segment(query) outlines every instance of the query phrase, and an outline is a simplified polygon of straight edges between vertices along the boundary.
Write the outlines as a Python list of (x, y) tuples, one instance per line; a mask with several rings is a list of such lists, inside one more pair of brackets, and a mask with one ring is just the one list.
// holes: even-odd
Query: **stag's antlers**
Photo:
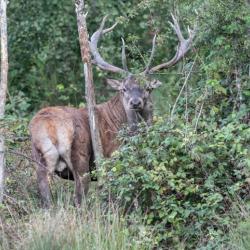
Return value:
[(111, 64), (110, 64), (104, 60), (100, 54), (97, 45), (98, 47), (98, 43), (103, 34), (107, 33), (113, 30), (117, 24), (116, 22), (113, 26), (109, 27), (111, 28), (104, 29), (105, 24), (107, 17), (106, 15), (103, 19), (101, 24), (98, 30), (91, 36), (90, 43), (90, 48), (93, 58), (94, 58), (93, 63), (97, 65), (101, 69), (115, 73), (128, 73), (128, 72), (126, 64), (125, 53), (125, 46), (123, 42), (123, 47), (122, 54), (125, 56), (122, 56), (123, 60), (123, 65), (124, 69), (122, 69)]
[(128, 69), (126, 57), (125, 46), (125, 42), (123, 38), (121, 38), (122, 40), (122, 45), (123, 43), (122, 48), (122, 61), (123, 69), (127, 72), (129, 72)]
[[(154, 57), (156, 44), (156, 35), (154, 36), (152, 44), (152, 48), (150, 57), (143, 74), (151, 74), (157, 71), (168, 68), (174, 65), (184, 57), (191, 47), (194, 37), (196, 33), (196, 26), (192, 30), (188, 28), (188, 32), (189, 36), (186, 40), (183, 36), (179, 24), (176, 17), (172, 13), (171, 15), (174, 22), (169, 22), (171, 26), (174, 30), (178, 38), (179, 42), (175, 56), (167, 62), (161, 64), (154, 67), (150, 68)], [(101, 24), (98, 30), (91, 36), (90, 43), (90, 47), (93, 58), (93, 63), (97, 65), (101, 69), (115, 73), (121, 73), (130, 74), (128, 70), (125, 52), (125, 43), (122, 38), (122, 61), (123, 69), (108, 63), (104, 60), (100, 54), (97, 46), (100, 39), (104, 34), (109, 32), (113, 30), (117, 24), (116, 22), (112, 27), (105, 29), (104, 28), (107, 17), (106, 15), (103, 19)]]
[(189, 36), (186, 40), (183, 36), (178, 22), (176, 17), (172, 14), (171, 15), (174, 23), (170, 22), (169, 22), (171, 26), (174, 30), (178, 38), (179, 42), (175, 56), (172, 59), (165, 63), (163, 63), (152, 68), (151, 69), (149, 68), (152, 62), (154, 56), (155, 48), (155, 36), (153, 40), (153, 45), (149, 61), (144, 73), (147, 74), (153, 73), (162, 69), (166, 69), (174, 65), (180, 60), (184, 57), (191, 47), (193, 40), (194, 37), (196, 33), (196, 25), (193, 30), (189, 29), (189, 26), (188, 28), (188, 32)]

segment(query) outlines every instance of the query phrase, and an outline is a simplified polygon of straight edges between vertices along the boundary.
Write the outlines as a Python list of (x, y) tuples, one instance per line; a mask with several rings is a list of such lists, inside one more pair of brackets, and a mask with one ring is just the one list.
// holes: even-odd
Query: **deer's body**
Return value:
[[(40, 110), (32, 120), (30, 124), (30, 132), (32, 136), (32, 147), (44, 156), (53, 155), (51, 162), (48, 158), (46, 164), (50, 173), (56, 172), (61, 172), (66, 166), (68, 156), (73, 163), (81, 159), (81, 155), (88, 159), (80, 162), (87, 162), (89, 166), (89, 160), (93, 158), (93, 153), (91, 145), (90, 130), (88, 120), (88, 113), (86, 108), (82, 108), (78, 109), (69, 107), (50, 107)], [(122, 125), (127, 123), (127, 117), (121, 101), (120, 95), (118, 94), (107, 102), (97, 106), (97, 117), (100, 129), (100, 135), (105, 157), (110, 157), (111, 153), (118, 147), (116, 136)]]
[[(94, 164), (94, 158), (91, 140), (87, 108), (82, 108), (78, 109), (69, 107), (48, 107), (39, 111), (30, 122), (29, 130), (32, 137), (32, 151), (34, 159), (42, 164), (37, 169), (38, 181), (39, 189), (45, 206), (50, 206), (50, 193), (48, 185), (48, 179), (50, 174), (56, 174), (65, 179), (79, 181), (79, 190), (83, 190), (86, 195), (90, 179), (89, 173), (90, 169)], [(119, 92), (118, 94), (105, 103), (101, 104), (96, 107), (102, 145), (103, 149), (104, 157), (110, 157), (113, 151), (117, 149), (119, 144), (116, 138), (118, 132), (124, 124), (125, 124), (134, 117), (129, 117), (124, 108), (122, 96)], [(78, 204), (82, 198), (81, 191), (79, 192), (77, 200)], [(145, 106), (151, 107), (151, 98)], [(146, 120), (151, 123), (151, 114)], [(138, 120), (141, 118), (136, 116)], [(141, 116), (145, 115), (142, 112)]]

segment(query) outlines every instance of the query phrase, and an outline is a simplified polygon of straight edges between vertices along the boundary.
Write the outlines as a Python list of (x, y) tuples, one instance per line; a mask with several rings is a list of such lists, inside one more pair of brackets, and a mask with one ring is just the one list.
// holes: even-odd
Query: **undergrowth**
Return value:
[(151, 239), (145, 240), (143, 232), (144, 224), (143, 220), (139, 218), (134, 222), (128, 222), (126, 218), (118, 211), (116, 204), (110, 203), (103, 205), (99, 201), (95, 183), (92, 183), (90, 192), (82, 207), (78, 210), (73, 205), (74, 182), (65, 180), (53, 175), (50, 184), (53, 202), (53, 207), (49, 210), (42, 210), (40, 200), (37, 189), (35, 166), (31, 159), (30, 145), (27, 133), (27, 120), (17, 121), (9, 120), (4, 122), (6, 141), (6, 156), (5, 185), (4, 202), (0, 206), (0, 249), (7, 250), (11, 249), (32, 250), (63, 250), (71, 249), (75, 250), (90, 249), (103, 250), (130, 249), (151, 249)]
[[(12, 223), (14, 223), (12, 234), (12, 240), (8, 240), (6, 233), (2, 241), (2, 249), (48, 250), (63, 249), (85, 250), (100, 249), (112, 250), (123, 249), (151, 249), (145, 245), (140, 237), (141, 236), (134, 235), (126, 225), (125, 220), (121, 217), (116, 209), (110, 207), (109, 210), (102, 210), (100, 206), (96, 203), (94, 203), (90, 206), (84, 206), (79, 210), (69, 206), (58, 206), (48, 211), (38, 210), (27, 216), (16, 221), (12, 217)], [(3, 225), (2, 232), (7, 233), (4, 231), (7, 226)]]
[(139, 134), (128, 138), (127, 133), (121, 134), (121, 148), (113, 154), (112, 158), (103, 161), (102, 177), (105, 178), (103, 189), (98, 195), (92, 183), (92, 189), (81, 209), (76, 209), (73, 205), (73, 195), (74, 187), (73, 182), (67, 181), (54, 176), (51, 181), (51, 188), (54, 205), (49, 211), (42, 210), (37, 190), (35, 170), (30, 157), (30, 146), (28, 141), (17, 142), (16, 138), (26, 138), (26, 131), (25, 120), (21, 125), (16, 122), (11, 125), (6, 126), (7, 148), (6, 183), (4, 201), (0, 208), (0, 249), (7, 249), (106, 249), (218, 249), (233, 249), (246, 250), (249, 246), (248, 230), (249, 226), (249, 181), (250, 153), (249, 149), (250, 131), (248, 125), (235, 121), (224, 123), (222, 127), (217, 124), (207, 123), (201, 120), (196, 131), (192, 125), (177, 121), (171, 122), (160, 117), (150, 129), (141, 125)]
[(144, 216), (147, 225), (153, 227), (155, 231), (155, 243), (158, 249), (165, 249), (166, 245), (170, 249), (194, 249), (199, 248), (204, 249), (219, 249), (220, 242), (224, 236), (241, 221), (247, 218), (249, 214), (246, 202), (249, 198), (250, 146), (250, 129), (248, 125), (235, 121), (223, 125), (201, 122), (196, 132), (192, 125), (176, 121), (172, 123), (166, 119), (160, 118), (156, 124), (149, 128), (142, 126), (139, 134), (131, 138), (125, 135), (121, 139), (124, 145), (120, 150), (114, 153), (112, 158), (103, 161), (103, 178), (106, 178), (105, 185), (105, 192), (102, 193), (105, 201), (109, 197), (123, 208), (128, 216)]

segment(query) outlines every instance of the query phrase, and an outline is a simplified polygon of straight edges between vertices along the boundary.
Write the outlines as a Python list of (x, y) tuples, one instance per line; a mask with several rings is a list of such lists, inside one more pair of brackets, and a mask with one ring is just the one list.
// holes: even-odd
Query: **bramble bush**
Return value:
[(246, 180), (249, 175), (250, 165), (250, 150), (249, 146), (250, 138), (250, 126), (236, 122), (231, 122), (221, 127), (201, 122), (198, 132), (178, 121), (171, 123), (159, 117), (155, 125), (149, 128), (141, 127), (140, 134), (132, 137), (121, 135), (121, 141), (126, 142), (119, 151), (114, 153), (112, 158), (102, 162), (102, 174), (106, 180), (102, 194), (104, 199), (111, 199), (123, 208), (125, 213), (131, 216), (138, 215), (143, 215), (148, 228), (154, 228), (154, 242), (159, 247), (173, 249), (184, 247), (188, 249), (193, 249), (198, 247), (207, 246), (224, 234), (235, 223), (240, 214), (234, 210), (242, 209), (240, 201), (246, 198), (249, 190)]

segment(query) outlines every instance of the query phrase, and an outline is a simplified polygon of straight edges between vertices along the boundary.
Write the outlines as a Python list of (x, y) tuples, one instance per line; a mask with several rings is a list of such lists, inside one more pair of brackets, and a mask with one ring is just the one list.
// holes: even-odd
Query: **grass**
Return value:
[(227, 249), (238, 250), (249, 250), (250, 248), (250, 217), (244, 221), (240, 222), (237, 228), (233, 229), (232, 230), (229, 234), (230, 241), (227, 247)]
[[(40, 200), (38, 196), (35, 171), (31, 163), (27, 160), (19, 156), (11, 155), (7, 155), (6, 182), (4, 202), (0, 207), (0, 250), (16, 249), (21, 250), (65, 250), (92, 249), (103, 250), (152, 249), (150, 240), (145, 239), (145, 230), (143, 226), (143, 222), (138, 220), (134, 222), (130, 221), (122, 216), (114, 204), (109, 204), (105, 206), (99, 202), (96, 194), (95, 185), (93, 185), (87, 198), (82, 207), (78, 209), (73, 206), (73, 191), (74, 187), (73, 182), (54, 177), (51, 184), (53, 201), (54, 205), (50, 210), (45, 210), (41, 209)], [(22, 153), (29, 155), (30, 153), (24, 144), (22, 148)]]
[(17, 244), (17, 248), (31, 250), (68, 249), (73, 249), (77, 250), (84, 249), (105, 249), (109, 250), (128, 249), (143, 249), (138, 242), (130, 237), (129, 231), (119, 217), (118, 213), (113, 211), (107, 215), (102, 212), (98, 206), (89, 211), (85, 209), (77, 210), (75, 208), (69, 209), (60, 208), (55, 211), (51, 211), (38, 213), (31, 216), (25, 227), (25, 233), (22, 237), (21, 243)]
[[(142, 227), (142, 223), (132, 223), (128, 226), (127, 220), (121, 216), (115, 206), (110, 204), (104, 209), (97, 199), (92, 199), (91, 204), (84, 204), (79, 210), (68, 203), (57, 203), (54, 207), (49, 210), (43, 210), (34, 206), (32, 210), (29, 214), (25, 214), (21, 216), (11, 214), (11, 211), (9, 210), (10, 214), (9, 218), (1, 219), (0, 231), (2, 236), (0, 246), (4, 250), (10, 249), (37, 250), (55, 250), (59, 249), (70, 250), (79, 250), (83, 249), (96, 250), (150, 249), (149, 245), (146, 247), (143, 237), (139, 233), (138, 227)], [(5, 207), (8, 211), (9, 208)]]

